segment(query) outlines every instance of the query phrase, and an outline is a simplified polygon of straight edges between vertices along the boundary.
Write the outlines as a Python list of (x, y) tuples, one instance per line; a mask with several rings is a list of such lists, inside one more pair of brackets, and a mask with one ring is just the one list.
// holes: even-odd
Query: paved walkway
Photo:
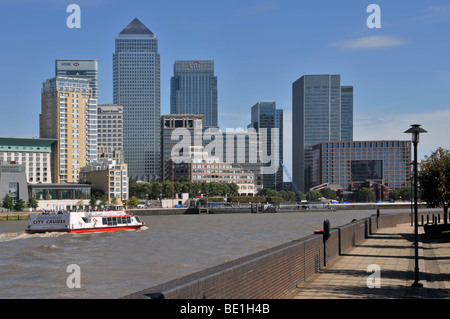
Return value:
[[(401, 224), (396, 227), (381, 229), (361, 244), (353, 248), (318, 273), (286, 297), (290, 299), (351, 299), (355, 298), (364, 299), (382, 298), (403, 299), (416, 298), (431, 299), (435, 298), (442, 299), (449, 299), (450, 293), (450, 242), (426, 241), (426, 237), (422, 236), (423, 228), (419, 226), (419, 278), (424, 288), (412, 288), (411, 286), (414, 281), (414, 268), (415, 264), (414, 251), (414, 227), (409, 224)], [(374, 270), (378, 268), (370, 265), (379, 265), (379, 281), (376, 280)]]

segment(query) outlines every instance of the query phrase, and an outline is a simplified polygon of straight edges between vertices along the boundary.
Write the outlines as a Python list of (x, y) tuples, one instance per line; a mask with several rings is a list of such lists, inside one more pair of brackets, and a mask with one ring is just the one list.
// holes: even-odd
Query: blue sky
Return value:
[[(214, 59), (219, 85), (219, 123), (222, 129), (246, 127), (250, 120), (250, 107), (259, 101), (274, 101), (285, 111), (285, 160), (287, 167), (291, 167), (291, 143), (292, 83), (304, 74), (340, 74), (343, 85), (354, 85), (354, 139), (410, 139), (404, 132), (413, 123), (420, 123), (430, 132), (422, 137), (419, 152), (421, 158), (439, 147), (450, 148), (450, 135), (448, 131), (450, 116), (450, 7), (449, 1), (396, 1), (326, 0), (310, 1), (288, 0), (169, 1), (47, 0), (0, 0), (0, 136), (28, 137), (39, 136), (38, 120), (42, 82), (54, 75), (54, 59), (97, 59), (99, 63), (99, 104), (112, 103), (112, 55), (114, 51), (114, 39), (123, 28), (136, 17), (158, 36), (161, 59), (161, 90), (162, 114), (169, 114), (170, 80), (176, 59)], [(68, 29), (66, 7), (73, 2), (81, 7), (81, 29)], [(370, 14), (365, 11), (372, 2), (381, 7), (381, 29), (368, 29), (366, 22)]]

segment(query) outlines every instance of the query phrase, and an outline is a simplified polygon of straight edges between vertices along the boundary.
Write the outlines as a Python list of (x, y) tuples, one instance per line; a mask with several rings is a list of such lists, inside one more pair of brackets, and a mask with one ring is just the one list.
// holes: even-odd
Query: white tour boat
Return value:
[(140, 228), (146, 224), (140, 220), (138, 216), (131, 215), (119, 206), (113, 206), (104, 211), (74, 211), (76, 212), (63, 211), (47, 213), (36, 213), (30, 214), (28, 226), (26, 232), (31, 234), (38, 233), (57, 232), (80, 233), (87, 233), (106, 232), (124, 230), (135, 230)]

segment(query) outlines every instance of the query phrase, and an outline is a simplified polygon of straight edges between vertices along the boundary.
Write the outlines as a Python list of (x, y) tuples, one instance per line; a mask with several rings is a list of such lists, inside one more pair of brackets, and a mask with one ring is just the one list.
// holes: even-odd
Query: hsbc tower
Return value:
[(92, 90), (93, 98), (98, 99), (98, 60), (55, 60), (55, 76), (58, 76), (74, 78), (81, 78), (89, 80), (89, 86)]

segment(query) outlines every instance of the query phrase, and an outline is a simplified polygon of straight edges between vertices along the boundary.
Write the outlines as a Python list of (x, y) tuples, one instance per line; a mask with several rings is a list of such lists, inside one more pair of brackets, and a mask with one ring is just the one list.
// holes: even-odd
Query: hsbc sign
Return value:
[(78, 67), (80, 64), (77, 62), (72, 62), (74, 63), (70, 62), (60, 62), (60, 65), (63, 66), (73, 66)]

